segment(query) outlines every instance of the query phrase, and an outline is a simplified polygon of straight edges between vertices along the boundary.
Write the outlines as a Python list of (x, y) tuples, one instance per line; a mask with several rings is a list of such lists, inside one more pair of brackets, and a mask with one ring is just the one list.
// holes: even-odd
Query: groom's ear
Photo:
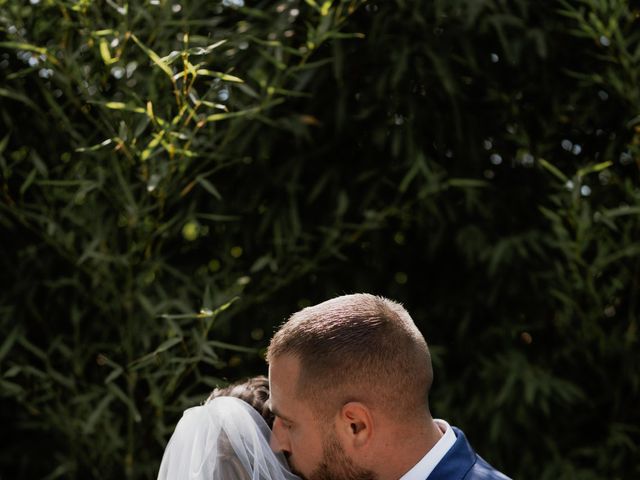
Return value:
[(359, 448), (368, 444), (372, 437), (374, 425), (370, 409), (361, 402), (348, 402), (341, 408), (338, 421), (339, 425), (338, 431), (342, 434), (344, 445), (349, 445), (355, 448)]

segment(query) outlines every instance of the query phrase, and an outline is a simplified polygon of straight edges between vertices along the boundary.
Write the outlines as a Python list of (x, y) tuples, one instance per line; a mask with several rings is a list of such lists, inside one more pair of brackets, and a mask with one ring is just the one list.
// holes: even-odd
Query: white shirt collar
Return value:
[(431, 473), (442, 459), (452, 447), (456, 441), (456, 437), (454, 431), (446, 421), (438, 419), (433, 420), (443, 433), (442, 437), (436, 443), (425, 455), (419, 462), (400, 478), (400, 480), (425, 480)]

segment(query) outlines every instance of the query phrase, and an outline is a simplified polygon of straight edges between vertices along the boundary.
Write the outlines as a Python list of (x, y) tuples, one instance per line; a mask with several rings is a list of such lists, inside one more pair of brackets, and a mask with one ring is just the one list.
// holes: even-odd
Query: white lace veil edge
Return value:
[(218, 397), (204, 405), (187, 409), (180, 420), (165, 450), (157, 480), (300, 480), (287, 469), (283, 455), (274, 453), (269, 446), (270, 429), (260, 414), (244, 401), (233, 397)]

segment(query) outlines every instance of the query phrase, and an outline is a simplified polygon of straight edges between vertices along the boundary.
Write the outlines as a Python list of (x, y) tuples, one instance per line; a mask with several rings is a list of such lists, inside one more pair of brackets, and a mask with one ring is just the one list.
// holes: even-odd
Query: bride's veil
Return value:
[(300, 480), (287, 469), (283, 455), (274, 453), (269, 446), (270, 430), (263, 418), (246, 402), (234, 397), (218, 397), (206, 404), (186, 410), (179, 422), (165, 450), (157, 480)]

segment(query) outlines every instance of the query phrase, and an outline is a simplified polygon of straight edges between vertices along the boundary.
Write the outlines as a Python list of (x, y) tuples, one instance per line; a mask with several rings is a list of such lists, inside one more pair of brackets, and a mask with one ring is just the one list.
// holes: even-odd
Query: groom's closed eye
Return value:
[(286, 421), (284, 421), (283, 419), (282, 424), (286, 429), (290, 429), (292, 428), (292, 424), (290, 422)]
[(284, 426), (290, 425), (286, 428), (290, 428), (290, 427), (294, 422), (290, 419), (284, 416), (278, 409), (273, 406), (273, 405), (269, 400), (269, 407), (271, 411), (274, 415), (276, 417), (279, 419), (281, 423), (285, 424)]
[(276, 413), (274, 413), (274, 414), (281, 425), (283, 427), (288, 430), (291, 429), (294, 423), (290, 420), (281, 416)]

